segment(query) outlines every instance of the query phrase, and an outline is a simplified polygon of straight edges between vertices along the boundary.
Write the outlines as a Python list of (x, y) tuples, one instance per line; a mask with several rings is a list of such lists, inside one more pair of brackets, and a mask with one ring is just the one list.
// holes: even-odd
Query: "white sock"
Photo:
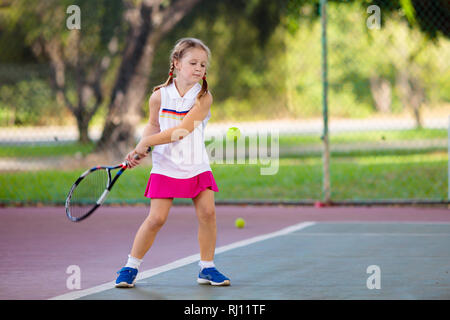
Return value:
[(199, 266), (202, 268), (200, 269), (215, 267), (214, 261), (204, 261), (200, 260), (199, 262)]
[(142, 263), (142, 259), (138, 259), (129, 255), (128, 256), (128, 260), (126, 265), (124, 266), (126, 267), (135, 268), (133, 269), (138, 269), (141, 263)]

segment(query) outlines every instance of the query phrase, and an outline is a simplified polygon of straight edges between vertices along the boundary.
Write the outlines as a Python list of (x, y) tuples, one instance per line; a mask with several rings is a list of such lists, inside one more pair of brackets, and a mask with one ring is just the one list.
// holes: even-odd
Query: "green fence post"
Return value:
[(321, 38), (322, 42), (322, 77), (323, 93), (322, 97), (323, 103), (323, 135), (322, 137), (323, 143), (323, 201), (327, 203), (331, 202), (331, 198), (330, 175), (329, 160), (330, 156), (329, 149), (328, 117), (328, 90), (327, 67), (327, 10), (326, 12), (327, 4), (327, 0), (320, 0), (320, 6), (321, 22), (322, 34)]

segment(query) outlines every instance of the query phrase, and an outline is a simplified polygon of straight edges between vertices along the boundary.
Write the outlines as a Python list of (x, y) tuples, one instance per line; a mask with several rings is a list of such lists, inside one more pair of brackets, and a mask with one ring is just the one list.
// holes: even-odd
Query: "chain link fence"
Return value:
[[(406, 19), (409, 13), (400, 8), (382, 7), (372, 3), (365, 5), (358, 1), (321, 1), (326, 7), (326, 38), (320, 18), (314, 19), (319, 9), (318, 2), (302, 6), (297, 28), (288, 32), (284, 26), (278, 27), (263, 47), (247, 45), (256, 39), (254, 29), (242, 19), (224, 16), (218, 18), (206, 29), (204, 18), (199, 18), (185, 32), (204, 40), (213, 53), (207, 81), (215, 98), (205, 139), (213, 171), (220, 190), (216, 195), (216, 203), (300, 203), (311, 204), (318, 201), (361, 204), (382, 203), (448, 203), (450, 87), (450, 42), (448, 36), (435, 29), (448, 29), (448, 22), (435, 11), (446, 9), (438, 6), (419, 6), (414, 15), (416, 22)], [(90, 123), (89, 134), (92, 143), (78, 143), (79, 133), (73, 115), (57, 102), (48, 80), (50, 69), (48, 64), (30, 65), (0, 63), (0, 204), (62, 204), (71, 185), (81, 172), (92, 166), (122, 160), (107, 158), (95, 153), (95, 143), (101, 135), (106, 111), (101, 107)], [(147, 158), (140, 168), (129, 170), (110, 195), (107, 203), (149, 203), (143, 195), (151, 167), (151, 158)], [(177, 29), (158, 46), (149, 83), (156, 85), (164, 81), (168, 68), (168, 52), (175, 41), (182, 33)], [(327, 44), (327, 100), (328, 140), (330, 154), (328, 172), (324, 171), (324, 138), (323, 43)], [(240, 137), (234, 141), (226, 138), (229, 127), (239, 127)], [(136, 129), (136, 140), (142, 131), (143, 124)], [(148, 114), (145, 104), (142, 109), (143, 120)], [(75, 81), (75, 75), (68, 75), (70, 81)], [(421, 22), (421, 29), (413, 24)]]
[[(329, 81), (329, 99), (331, 164), (330, 171), (331, 199), (337, 201), (402, 203), (407, 202), (448, 201), (448, 134), (450, 110), (449, 96), (450, 41), (442, 32), (432, 33), (435, 29), (448, 30), (448, 24), (439, 13), (449, 9), (435, 1), (433, 5), (425, 6), (413, 1), (417, 5), (396, 10), (392, 1), (389, 8), (368, 4), (365, 11), (358, 4), (328, 3), (327, 26)], [(347, 119), (347, 132), (340, 133), (332, 127), (343, 118)], [(351, 125), (360, 122), (359, 130), (351, 130)]]

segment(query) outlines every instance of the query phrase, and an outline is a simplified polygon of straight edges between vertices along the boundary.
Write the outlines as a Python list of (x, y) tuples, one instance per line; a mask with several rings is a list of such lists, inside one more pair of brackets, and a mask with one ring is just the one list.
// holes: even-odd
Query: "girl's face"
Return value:
[(175, 67), (177, 71), (177, 76), (183, 80), (188, 83), (195, 83), (200, 81), (205, 74), (207, 65), (208, 59), (207, 53), (202, 49), (198, 48), (192, 48), (188, 50), (180, 60), (174, 60)]

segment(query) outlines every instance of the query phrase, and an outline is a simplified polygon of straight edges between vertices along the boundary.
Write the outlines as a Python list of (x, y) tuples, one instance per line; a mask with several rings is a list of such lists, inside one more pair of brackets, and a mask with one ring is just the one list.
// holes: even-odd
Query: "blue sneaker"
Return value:
[(119, 276), (116, 280), (115, 288), (130, 288), (134, 287), (134, 285), (138, 271), (137, 269), (128, 267), (124, 267), (116, 273), (120, 275)]
[(230, 284), (230, 279), (225, 276), (218, 271), (215, 267), (210, 267), (212, 268), (205, 268), (201, 270), (198, 276), (197, 282), (200, 284), (210, 284), (216, 286), (229, 286)]

